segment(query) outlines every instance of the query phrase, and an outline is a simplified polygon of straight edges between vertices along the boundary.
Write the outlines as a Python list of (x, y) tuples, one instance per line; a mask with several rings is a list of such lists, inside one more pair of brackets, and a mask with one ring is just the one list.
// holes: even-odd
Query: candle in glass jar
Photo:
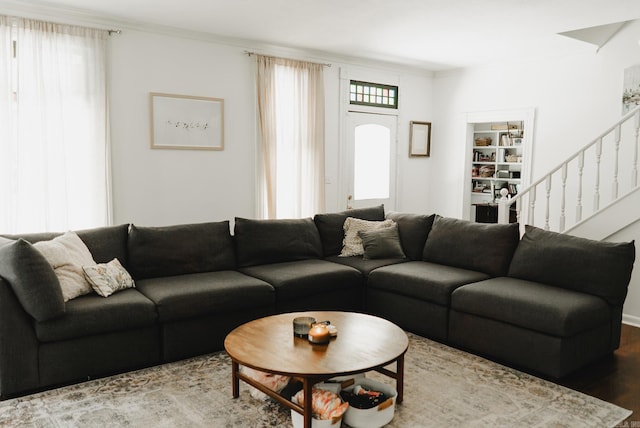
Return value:
[(314, 324), (311, 328), (308, 333), (308, 340), (312, 343), (320, 344), (329, 342), (330, 338), (330, 332), (326, 324), (320, 323), (318, 324)]

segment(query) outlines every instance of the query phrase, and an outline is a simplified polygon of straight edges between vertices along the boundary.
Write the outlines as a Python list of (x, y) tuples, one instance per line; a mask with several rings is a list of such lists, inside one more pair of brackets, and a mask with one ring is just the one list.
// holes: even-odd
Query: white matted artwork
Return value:
[(632, 110), (640, 104), (640, 65), (635, 65), (624, 69), (624, 82), (622, 102), (622, 113), (625, 114)]
[(151, 148), (158, 149), (184, 149), (207, 150), (224, 150), (224, 100), (219, 98), (202, 97), (159, 93), (150, 93), (151, 141)]

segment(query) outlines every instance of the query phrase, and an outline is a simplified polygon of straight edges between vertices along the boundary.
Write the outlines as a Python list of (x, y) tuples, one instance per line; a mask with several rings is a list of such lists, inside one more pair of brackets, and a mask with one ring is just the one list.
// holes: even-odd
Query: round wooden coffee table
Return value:
[[(374, 370), (396, 379), (397, 403), (401, 403), (403, 398), (404, 356), (408, 347), (408, 338), (405, 332), (393, 323), (378, 317), (364, 314), (347, 312), (312, 311), (281, 314), (258, 319), (242, 325), (230, 332), (225, 339), (224, 346), (232, 361), (232, 393), (234, 398), (239, 397), (239, 379), (255, 387), (284, 405), (303, 415), (305, 427), (310, 428), (312, 420), (311, 404), (312, 400), (306, 398), (311, 396), (312, 386), (317, 383), (333, 377), (355, 374)], [(291, 401), (243, 374), (239, 370), (239, 364), (266, 372), (296, 377), (302, 380), (305, 398), (303, 407)], [(338, 330), (338, 335), (327, 344), (323, 345), (311, 344), (307, 339), (294, 336), (292, 324), (294, 317), (310, 316), (319, 321), (329, 320)], [(395, 372), (384, 367), (395, 362), (397, 367)]]

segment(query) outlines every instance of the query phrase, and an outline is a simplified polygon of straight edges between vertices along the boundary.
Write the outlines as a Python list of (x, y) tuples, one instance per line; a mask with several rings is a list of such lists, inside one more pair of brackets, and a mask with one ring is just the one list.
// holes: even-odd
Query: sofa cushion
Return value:
[(558, 337), (569, 337), (610, 322), (610, 310), (605, 301), (598, 297), (583, 293), (534, 282), (505, 277), (500, 277), (463, 286), (453, 291), (451, 307), (457, 311), (476, 315)]
[(24, 239), (13, 240), (0, 238), (0, 276), (8, 282), (24, 310), (37, 321), (46, 321), (63, 315), (65, 311), (65, 305), (60, 284), (52, 268), (43, 255)]
[(322, 250), (319, 233), (311, 218), (295, 219), (259, 220), (254, 219), (236, 218), (234, 232), (238, 263), (241, 267), (264, 264), (309, 259), (316, 259), (322, 257)]
[(362, 242), (364, 253), (362, 258), (366, 259), (395, 258), (402, 259), (406, 258), (401, 245), (398, 230), (398, 225), (394, 223), (389, 227), (365, 231), (359, 231), (358, 235)]
[(48, 321), (35, 323), (36, 334), (39, 340), (45, 342), (54, 342), (107, 333), (134, 329), (143, 327), (152, 326), (156, 323), (157, 315), (154, 303), (134, 289), (127, 289), (113, 295), (106, 299), (94, 293), (82, 296), (67, 302), (65, 316)]
[(239, 269), (244, 273), (266, 281), (276, 289), (276, 298), (285, 300), (322, 293), (362, 286), (362, 275), (357, 269), (323, 260), (303, 260), (297, 261), (247, 267)]
[(409, 262), (385, 266), (370, 272), (367, 283), (368, 287), (394, 293), (445, 306), (450, 306), (451, 293), (457, 288), (463, 285), (487, 279), (488, 275), (484, 273), (443, 265), (420, 261), (409, 261)]
[(428, 215), (407, 213), (391, 212), (386, 215), (386, 219), (390, 219), (397, 223), (400, 239), (404, 253), (410, 260), (422, 260), (425, 243), (430, 232), (435, 218), (435, 214)]
[(47, 260), (53, 269), (55, 274), (58, 278), (62, 290), (63, 298), (65, 302), (85, 294), (92, 292), (91, 285), (85, 277), (83, 269), (83, 266), (91, 266), (96, 264), (88, 248), (75, 232), (69, 231), (49, 241), (40, 241), (33, 244), (33, 247), (40, 251)]
[(96, 263), (107, 263), (116, 257), (125, 269), (128, 265), (127, 245), (129, 225), (127, 223), (121, 225), (96, 228), (76, 231), (78, 235), (86, 245), (91, 253)]
[(635, 249), (634, 242), (618, 243), (591, 240), (544, 230), (536, 227), (527, 225), (523, 236), (516, 250), (508, 272), (509, 276), (543, 283), (587, 293), (603, 298), (612, 305), (623, 305), (626, 296), (635, 258)]
[(380, 267), (404, 262), (408, 259), (389, 258), (365, 259), (361, 256), (345, 257), (335, 255), (326, 257), (324, 260), (355, 268), (363, 274), (366, 278), (371, 271)]
[(274, 290), (272, 286), (260, 280), (235, 271), (217, 271), (185, 275), (139, 280), (136, 285), (138, 290), (155, 303), (158, 312), (160, 323), (193, 318), (208, 315), (231, 313), (254, 308), (273, 307), (275, 300)]
[(492, 276), (502, 276), (506, 275), (514, 252), (518, 244), (519, 238), (519, 227), (517, 223), (505, 224), (486, 224), (437, 216), (425, 244), (423, 255), (425, 261), (482, 272)]
[(339, 254), (342, 251), (344, 234), (343, 226), (347, 217), (351, 217), (356, 218), (373, 221), (381, 221), (385, 219), (384, 208), (383, 204), (379, 206), (355, 209), (334, 213), (315, 214), (314, 221), (319, 232), (322, 245), (323, 256), (325, 257)]
[(344, 232), (343, 245), (340, 256), (347, 257), (359, 255), (363, 255), (364, 252), (363, 244), (358, 232), (365, 231), (371, 231), (390, 227), (395, 223), (391, 220), (375, 221), (364, 220), (351, 217), (348, 217), (345, 221), (343, 227)]
[(128, 242), (129, 265), (128, 270), (136, 280), (140, 279), (233, 269), (235, 268), (235, 255), (228, 221), (178, 225), (162, 227), (141, 227), (131, 224)]
[(91, 266), (83, 266), (83, 271), (93, 290), (99, 295), (106, 298), (116, 292), (129, 288), (135, 288), (135, 284), (129, 273), (126, 271), (117, 258), (115, 258), (107, 263), (102, 263)]

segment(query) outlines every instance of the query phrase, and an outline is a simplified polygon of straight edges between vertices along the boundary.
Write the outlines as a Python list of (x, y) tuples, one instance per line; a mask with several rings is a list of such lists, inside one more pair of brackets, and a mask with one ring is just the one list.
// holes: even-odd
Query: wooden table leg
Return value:
[(307, 378), (303, 378), (304, 402), (304, 414), (303, 412), (304, 426), (306, 428), (312, 428), (312, 416), (313, 418), (312, 409), (312, 404), (313, 400), (312, 393), (312, 387), (313, 383)]
[(231, 364), (232, 372), (232, 394), (233, 398), (238, 398), (239, 396), (239, 380), (238, 376), (239, 366), (238, 362), (232, 360), (232, 366)]
[(397, 365), (396, 370), (396, 387), (398, 395), (396, 401), (398, 404), (403, 402), (404, 371), (404, 353), (396, 360)]

